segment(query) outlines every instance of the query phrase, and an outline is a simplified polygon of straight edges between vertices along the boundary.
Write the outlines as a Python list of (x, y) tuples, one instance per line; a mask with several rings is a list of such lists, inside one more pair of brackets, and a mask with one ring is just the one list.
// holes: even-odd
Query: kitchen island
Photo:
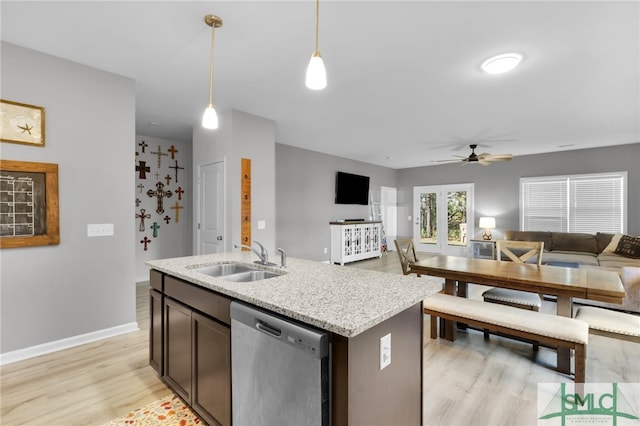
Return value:
[[(312, 261), (288, 258), (286, 270), (275, 267), (260, 267), (283, 275), (272, 278), (250, 282), (234, 282), (200, 273), (197, 269), (222, 263), (254, 264), (255, 256), (247, 252), (236, 252), (158, 260), (146, 262), (151, 268), (151, 327), (150, 362), (166, 383), (207, 421), (214, 424), (230, 424), (231, 414), (229, 363), (231, 358), (229, 339), (230, 334), (229, 303), (237, 300), (329, 332), (331, 347), (331, 416), (333, 425), (386, 424), (422, 424), (422, 300), (442, 289), (441, 281), (427, 277), (404, 276), (330, 265)], [(380, 338), (391, 333), (391, 364), (380, 370)]]

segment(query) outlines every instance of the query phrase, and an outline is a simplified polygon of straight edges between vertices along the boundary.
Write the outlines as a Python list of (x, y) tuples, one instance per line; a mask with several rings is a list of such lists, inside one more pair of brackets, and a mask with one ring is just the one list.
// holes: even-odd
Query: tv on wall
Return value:
[(368, 203), (370, 177), (358, 175), (338, 171), (336, 177), (335, 204), (352, 204), (367, 205)]

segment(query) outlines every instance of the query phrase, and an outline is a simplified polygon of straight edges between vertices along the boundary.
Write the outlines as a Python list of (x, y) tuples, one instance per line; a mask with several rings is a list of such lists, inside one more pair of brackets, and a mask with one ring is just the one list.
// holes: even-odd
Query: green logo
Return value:
[(540, 420), (559, 418), (562, 426), (566, 425), (567, 419), (571, 418), (571, 424), (602, 424), (606, 423), (617, 426), (619, 419), (639, 420), (637, 412), (622, 392), (617, 383), (610, 384), (590, 384), (591, 392), (586, 392), (587, 384), (582, 385), (578, 384), (573, 386), (582, 388), (585, 392), (567, 391), (567, 383), (561, 383), (559, 388), (555, 393), (541, 414)]

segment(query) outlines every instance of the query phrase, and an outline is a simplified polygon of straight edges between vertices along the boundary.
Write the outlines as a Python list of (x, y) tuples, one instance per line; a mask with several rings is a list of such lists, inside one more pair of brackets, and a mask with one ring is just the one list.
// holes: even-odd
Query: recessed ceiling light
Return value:
[(498, 74), (506, 72), (511, 70), (515, 68), (520, 63), (522, 59), (522, 55), (518, 53), (508, 53), (494, 56), (484, 61), (481, 67), (486, 73), (493, 74)]

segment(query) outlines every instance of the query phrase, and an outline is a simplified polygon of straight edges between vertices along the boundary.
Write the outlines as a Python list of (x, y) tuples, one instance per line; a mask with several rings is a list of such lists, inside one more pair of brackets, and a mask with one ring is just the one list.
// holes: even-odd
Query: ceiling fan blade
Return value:
[(512, 159), (512, 155), (510, 154), (496, 154), (492, 155), (490, 154), (483, 158), (490, 160), (505, 160)]
[(441, 163), (457, 163), (465, 160), (459, 160), (455, 159), (453, 160), (432, 160), (432, 162)]

